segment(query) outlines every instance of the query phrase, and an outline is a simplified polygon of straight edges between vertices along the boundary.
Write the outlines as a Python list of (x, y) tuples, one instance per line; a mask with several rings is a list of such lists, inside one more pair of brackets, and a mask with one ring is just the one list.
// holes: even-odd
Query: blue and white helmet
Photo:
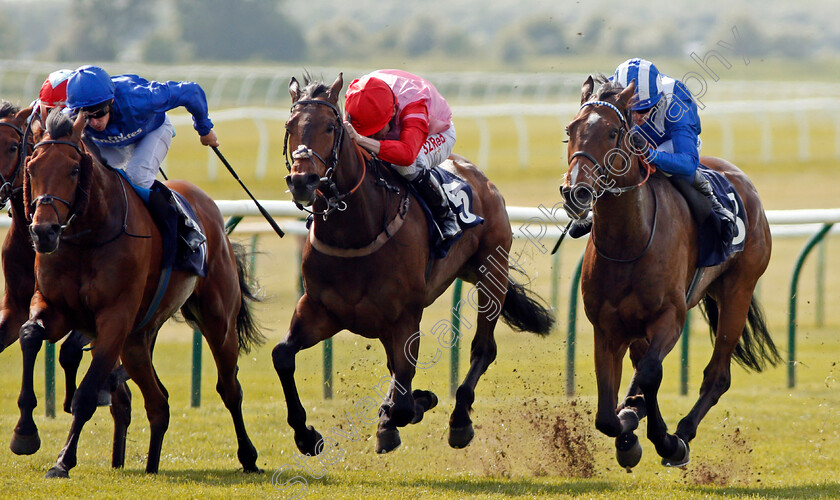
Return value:
[(662, 78), (657, 68), (649, 61), (642, 59), (636, 58), (625, 61), (617, 67), (612, 79), (626, 88), (632, 80), (636, 80), (636, 95), (638, 99), (633, 106), (633, 111), (647, 109), (655, 105), (661, 98), (663, 93)]

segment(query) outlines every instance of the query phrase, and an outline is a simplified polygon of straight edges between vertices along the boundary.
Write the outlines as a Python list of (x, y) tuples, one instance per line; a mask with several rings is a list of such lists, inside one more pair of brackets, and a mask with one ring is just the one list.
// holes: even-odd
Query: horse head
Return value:
[[(303, 90), (294, 77), (290, 80), (289, 91), (292, 99), (291, 114), (285, 125), (284, 155), (289, 173), (285, 178), (293, 199), (298, 206), (312, 206), (319, 196), (332, 196), (336, 194), (331, 192), (335, 186), (332, 182), (332, 177), (335, 172), (343, 142), (344, 130), (341, 113), (338, 106), (338, 99), (344, 82), (340, 73), (334, 83), (328, 87), (320, 82), (310, 82), (305, 77)], [(329, 189), (320, 189), (323, 185), (328, 185)]]
[(631, 169), (633, 157), (642, 152), (633, 146), (632, 135), (632, 124), (630, 106), (635, 90), (634, 80), (625, 89), (618, 84), (599, 77), (600, 88), (594, 93), (595, 80), (590, 75), (582, 87), (581, 106), (577, 114), (567, 127), (569, 169), (565, 175), (561, 191), (565, 209), (570, 218), (585, 219), (598, 198), (605, 193), (620, 194), (628, 189), (619, 186), (630, 182), (624, 179)]
[(33, 133), (40, 133), (43, 129), (38, 121), (30, 119), (39, 115), (33, 112), (32, 107), (21, 110), (6, 101), (0, 101), (0, 207), (3, 207), (15, 191), (19, 191), (22, 183), (20, 174), (27, 155), (31, 150)]
[(24, 180), (24, 202), (27, 209), (27, 215), (31, 222), (29, 229), (35, 251), (47, 254), (54, 252), (58, 247), (61, 235), (71, 222), (86, 209), (92, 174), (93, 158), (82, 148), (81, 135), (86, 123), (84, 116), (80, 113), (75, 122), (59, 111), (52, 111), (47, 119), (45, 136), (43, 140), (35, 144), (33, 153), (26, 163)]

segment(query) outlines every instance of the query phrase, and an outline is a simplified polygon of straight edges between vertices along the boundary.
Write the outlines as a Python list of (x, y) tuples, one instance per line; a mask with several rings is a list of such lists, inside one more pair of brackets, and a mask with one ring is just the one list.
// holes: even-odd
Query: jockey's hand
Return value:
[(373, 154), (378, 154), (380, 149), (380, 141), (360, 135), (348, 120), (343, 120), (343, 125), (347, 133), (357, 144)]
[(200, 136), (200, 141), (202, 145), (214, 147), (218, 147), (219, 143), (216, 135), (214, 131), (210, 130), (206, 135)]
[(647, 140), (645, 138), (640, 132), (634, 130), (634, 131), (629, 132), (632, 148), (634, 153), (639, 155), (646, 156), (649, 148), (650, 147)]

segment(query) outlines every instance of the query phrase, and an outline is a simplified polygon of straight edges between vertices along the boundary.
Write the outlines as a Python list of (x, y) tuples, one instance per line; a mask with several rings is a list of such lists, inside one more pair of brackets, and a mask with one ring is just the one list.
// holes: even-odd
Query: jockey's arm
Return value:
[(380, 142), (379, 158), (395, 165), (409, 165), (413, 164), (417, 157), (423, 144), (428, 137), (428, 123), (419, 118), (409, 118), (404, 120), (401, 125), (400, 136), (399, 140), (384, 140)]
[(699, 163), (699, 155), (697, 145), (697, 136), (689, 127), (679, 127), (671, 131), (671, 139), (673, 147), (673, 153), (655, 150), (651, 150), (649, 160), (662, 171), (669, 174), (685, 178), (690, 181), (694, 178), (695, 172)]

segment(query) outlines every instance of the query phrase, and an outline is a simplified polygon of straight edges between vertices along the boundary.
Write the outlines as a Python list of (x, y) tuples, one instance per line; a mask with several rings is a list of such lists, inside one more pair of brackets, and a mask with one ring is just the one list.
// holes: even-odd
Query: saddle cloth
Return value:
[[(183, 271), (205, 277), (207, 272), (206, 265), (207, 248), (206, 241), (202, 243), (197, 251), (191, 252), (180, 249), (184, 246), (179, 244), (179, 237), (178, 232), (180, 216), (173, 206), (167, 211), (166, 220), (161, 221), (155, 220), (161, 233), (162, 239), (162, 270), (171, 267), (175, 270)], [(158, 187), (157, 181), (150, 189), (143, 188), (131, 183), (123, 170), (116, 169), (147, 205), (149, 201), (149, 193)], [(175, 191), (171, 191), (175, 198), (189, 218), (198, 225), (198, 220), (192, 207), (182, 195)]]
[(440, 232), (437, 228), (434, 218), (426, 203), (409, 182), (407, 184), (422, 208), (426, 215), (430, 246), (431, 258), (438, 259), (445, 257), (450, 249), (460, 238), (465, 230), (483, 223), (484, 219), (472, 212), (473, 202), (473, 193), (470, 185), (455, 174), (439, 166), (438, 166), (431, 169), (431, 174), (435, 176), (447, 195), (450, 207), (456, 215), (462, 231), (457, 237), (447, 240), (441, 240)]
[(723, 262), (732, 254), (743, 250), (747, 231), (747, 220), (741, 197), (724, 175), (701, 164), (698, 168), (704, 176), (708, 179), (717, 198), (722, 205), (736, 216), (735, 228), (727, 227), (730, 223), (718, 215), (713, 211), (703, 224), (699, 226), (698, 237), (698, 267), (707, 267), (714, 266)]

